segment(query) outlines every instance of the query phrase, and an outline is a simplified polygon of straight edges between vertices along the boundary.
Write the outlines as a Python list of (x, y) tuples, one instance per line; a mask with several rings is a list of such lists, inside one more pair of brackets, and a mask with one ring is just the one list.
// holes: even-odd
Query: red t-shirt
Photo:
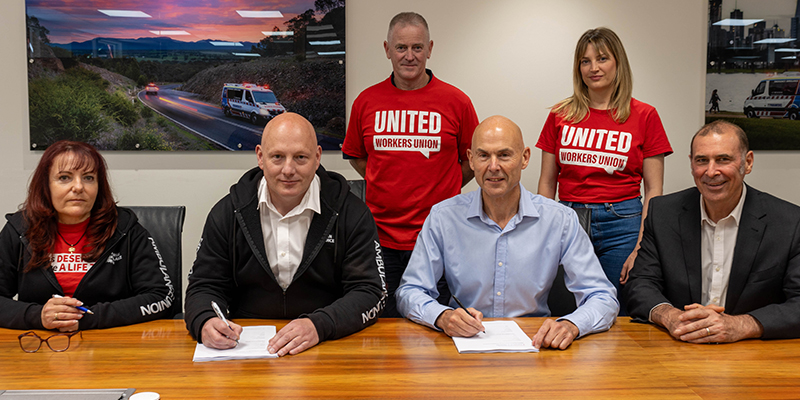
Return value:
[(367, 159), (366, 174), (366, 201), (375, 219), (382, 246), (400, 250), (412, 250), (423, 223), (433, 205), (460, 193), (462, 178), (460, 160), (466, 160), (466, 150), (470, 147), (473, 132), (478, 123), (477, 115), (469, 98), (457, 88), (433, 77), (425, 87), (410, 91), (401, 90), (392, 85), (390, 78), (363, 91), (354, 102), (342, 151), (347, 156)]
[(558, 198), (563, 201), (586, 203), (618, 202), (639, 196), (644, 159), (661, 154), (670, 155), (672, 150), (656, 108), (632, 98), (630, 117), (622, 124), (615, 122), (607, 110), (590, 109), (588, 116), (578, 123), (571, 123), (551, 112), (546, 121), (536, 146), (544, 151), (555, 155), (558, 172)]
[[(84, 233), (88, 228), (90, 218), (85, 221), (77, 224), (58, 224), (59, 233), (64, 237), (56, 236), (54, 252), (51, 256), (51, 265), (56, 277), (66, 296), (72, 297), (79, 283), (84, 276), (94, 264), (82, 260), (82, 255), (88, 250), (85, 246), (89, 243)], [(71, 252), (71, 246), (65, 241), (71, 244), (76, 244)]]

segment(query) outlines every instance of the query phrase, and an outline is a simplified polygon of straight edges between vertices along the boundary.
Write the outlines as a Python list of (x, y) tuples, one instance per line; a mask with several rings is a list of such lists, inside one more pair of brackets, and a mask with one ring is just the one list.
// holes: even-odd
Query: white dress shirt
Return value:
[(702, 279), (702, 295), (701, 300), (703, 305), (715, 304), (724, 307), (731, 271), (734, 252), (743, 205), (746, 193), (746, 186), (742, 184), (743, 188), (739, 202), (729, 215), (714, 223), (709, 217), (705, 209), (702, 194), (700, 198), (701, 206), (701, 257)]
[(267, 259), (274, 274), (284, 292), (292, 281), (302, 259), (304, 247), (311, 221), (315, 213), (320, 214), (320, 179), (316, 174), (309, 188), (300, 203), (285, 215), (279, 213), (270, 198), (266, 179), (262, 177), (258, 190), (259, 202), (258, 206)]

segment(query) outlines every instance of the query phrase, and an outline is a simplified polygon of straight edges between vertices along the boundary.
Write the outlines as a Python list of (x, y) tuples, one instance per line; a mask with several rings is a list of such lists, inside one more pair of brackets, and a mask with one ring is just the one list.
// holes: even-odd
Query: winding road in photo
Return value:
[(178, 84), (160, 86), (159, 95), (146, 94), (144, 90), (138, 93), (139, 100), (160, 114), (187, 130), (210, 141), (227, 150), (254, 150), (256, 145), (260, 143), (264, 124), (263, 120), (259, 125), (251, 125), (248, 120), (232, 117), (226, 117), (218, 104), (210, 104), (199, 99), (195, 94), (177, 90)]
[[(235, 117), (225, 117), (220, 104), (211, 104), (199, 99), (196, 94), (177, 90), (178, 84), (159, 86), (159, 95), (148, 94), (143, 90), (138, 93), (139, 100), (158, 113), (190, 132), (206, 139), (227, 150), (241, 150), (252, 151), (260, 143), (262, 134), (266, 121), (260, 121), (258, 125), (253, 125), (247, 119)], [(318, 144), (325, 150), (341, 150), (341, 140), (322, 134), (317, 131)]]

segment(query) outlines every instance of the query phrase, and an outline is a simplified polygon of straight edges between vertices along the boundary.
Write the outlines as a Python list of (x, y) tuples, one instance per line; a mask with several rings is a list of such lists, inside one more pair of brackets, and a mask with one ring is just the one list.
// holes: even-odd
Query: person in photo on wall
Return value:
[(116, 206), (108, 180), (106, 162), (96, 149), (86, 143), (63, 140), (50, 145), (42, 155), (29, 184), (27, 197), (20, 211), (6, 215), (7, 222), (0, 235), (0, 327), (12, 329), (43, 329), (71, 331), (127, 325), (166, 317), (174, 299), (174, 287), (154, 241), (131, 210)]
[(711, 108), (710, 108), (709, 112), (714, 113), (719, 113), (719, 101), (721, 100), (718, 94), (718, 93), (717, 89), (714, 89), (711, 96), (709, 104), (711, 104)]
[[(627, 280), (635, 259), (641, 238), (642, 221), (647, 212), (648, 200), (663, 193), (664, 156), (673, 153), (656, 108), (632, 98), (632, 74), (625, 50), (618, 36), (610, 29), (602, 27), (586, 31), (580, 38), (576, 47), (573, 68), (573, 95), (555, 104), (548, 116), (536, 146), (542, 150), (541, 170), (538, 188), (538, 194), (554, 199), (557, 193), (559, 201), (572, 208), (591, 208), (590, 237), (605, 274), (617, 290), (621, 306), (620, 315), (626, 315), (625, 301), (620, 295), (620, 288)], [(642, 184), (644, 188), (644, 208), (641, 199)]]
[[(364, 90), (353, 103), (348, 127), (342, 150), (343, 155), (366, 181), (366, 202), (374, 216), (383, 250), (388, 295), (383, 317), (399, 317), (394, 296), (424, 221), (433, 205), (460, 193), (461, 188), (474, 177), (466, 156), (478, 119), (470, 98), (457, 88), (440, 80), (426, 67), (433, 45), (426, 20), (418, 13), (404, 12), (396, 15), (391, 21), (384, 47), (387, 58), (391, 60), (393, 72), (387, 79)], [(450, 300), (445, 277), (439, 283), (440, 301), (445, 303)]]

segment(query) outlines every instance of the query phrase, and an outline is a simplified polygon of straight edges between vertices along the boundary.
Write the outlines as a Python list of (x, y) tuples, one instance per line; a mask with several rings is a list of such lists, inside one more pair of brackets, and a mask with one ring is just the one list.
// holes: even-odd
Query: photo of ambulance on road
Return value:
[(744, 112), (747, 118), (771, 117), (776, 118), (788, 118), (792, 120), (800, 119), (800, 94), (798, 94), (798, 88), (800, 81), (800, 77), (776, 77), (763, 80), (751, 92), (751, 96), (747, 97), (744, 102)]
[(273, 91), (266, 85), (262, 86), (246, 83), (225, 83), (222, 90), (221, 99), (221, 103), (224, 114), (229, 117), (236, 116), (248, 119), (253, 125), (258, 124), (263, 121), (267, 122), (276, 116), (287, 111), (277, 99)]

